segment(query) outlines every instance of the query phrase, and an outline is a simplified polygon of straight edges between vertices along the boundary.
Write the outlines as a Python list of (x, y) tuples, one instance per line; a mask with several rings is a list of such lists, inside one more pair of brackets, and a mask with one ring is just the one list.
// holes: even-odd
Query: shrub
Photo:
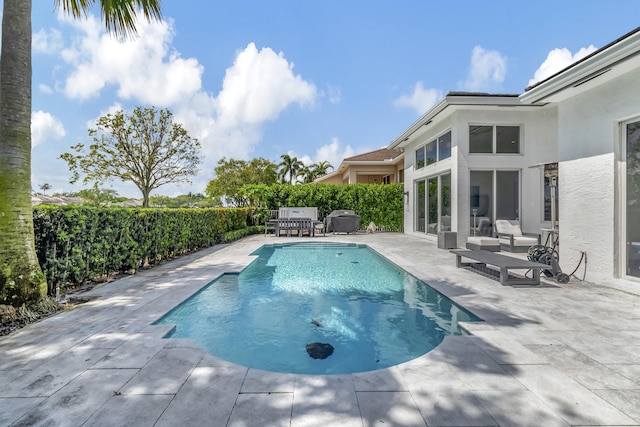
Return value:
[(102, 208), (82, 206), (43, 206), (34, 208), (34, 224), (36, 248), (39, 261), (47, 278), (50, 295), (58, 283), (63, 287), (71, 284), (75, 285), (98, 279), (108, 279), (110, 275), (129, 271), (224, 242), (225, 233), (246, 228), (248, 223), (250, 210), (213, 208), (208, 209), (128, 208)]
[(403, 200), (404, 184), (394, 184), (379, 185), (365, 184), (341, 185), (324, 184), (304, 185), (275, 184), (270, 186), (262, 185), (250, 185), (243, 187), (259, 195), (259, 199), (265, 208), (275, 210), (281, 207), (295, 207), (310, 206), (317, 207), (319, 219), (323, 218), (334, 210), (343, 209), (353, 210), (361, 216), (360, 227), (364, 228), (372, 221), (378, 226), (391, 231), (403, 231)]

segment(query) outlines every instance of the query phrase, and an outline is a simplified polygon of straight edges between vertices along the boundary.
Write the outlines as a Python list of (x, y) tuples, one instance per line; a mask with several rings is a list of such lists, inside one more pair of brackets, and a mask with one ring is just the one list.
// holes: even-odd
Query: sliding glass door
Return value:
[(519, 206), (520, 202), (519, 187), (519, 171), (484, 170), (480, 171), (470, 171), (470, 210), (469, 215), (470, 235), (488, 236), (493, 234), (493, 224), (496, 219), (520, 219)]
[(626, 238), (626, 272), (628, 276), (640, 277), (640, 121), (626, 123), (625, 129), (626, 133)]
[(415, 187), (416, 192), (415, 197), (415, 230), (429, 234), (436, 234), (441, 230), (447, 231), (451, 230), (451, 176), (448, 172), (447, 174), (431, 177), (416, 182)]

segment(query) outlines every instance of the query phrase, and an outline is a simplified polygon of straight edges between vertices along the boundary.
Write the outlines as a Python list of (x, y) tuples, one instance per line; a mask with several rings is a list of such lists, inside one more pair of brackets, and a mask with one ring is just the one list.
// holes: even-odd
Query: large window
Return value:
[(451, 157), (451, 132), (449, 131), (443, 135), (438, 138), (438, 144), (439, 160), (442, 160)]
[(419, 169), (425, 166), (425, 147), (420, 147), (420, 148), (416, 150), (416, 164), (415, 169)]
[(520, 126), (501, 126), (479, 125), (469, 125), (469, 152), (473, 154), (491, 153), (504, 154), (516, 154), (520, 153)]
[(493, 224), (496, 219), (519, 219), (519, 171), (504, 171), (484, 170), (482, 171), (470, 171), (470, 222), (470, 234), (488, 236), (493, 234)]
[(416, 219), (415, 230), (421, 232), (425, 232), (429, 234), (436, 234), (440, 231), (451, 231), (451, 176), (448, 172), (447, 174), (432, 177), (416, 182), (415, 210), (416, 214)]
[(626, 242), (626, 269), (627, 275), (640, 277), (640, 121), (626, 123), (625, 129), (626, 137)]
[(451, 130), (441, 136), (418, 148), (415, 153), (416, 157), (415, 168), (419, 169), (436, 162), (451, 157)]
[(437, 148), (436, 141), (434, 140), (426, 145), (426, 164), (429, 165), (434, 163), (438, 160), (437, 153)]
[(416, 203), (415, 207), (416, 215), (416, 231), (425, 232), (426, 228), (426, 184), (424, 180), (416, 182)]

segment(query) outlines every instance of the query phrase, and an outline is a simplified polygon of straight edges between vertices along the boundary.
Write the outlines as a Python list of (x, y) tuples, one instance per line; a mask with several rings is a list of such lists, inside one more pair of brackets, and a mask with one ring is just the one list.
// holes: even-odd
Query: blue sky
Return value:
[[(386, 146), (450, 90), (519, 94), (528, 86), (637, 27), (637, 0), (473, 1), (360, 1), (205, 0), (163, 1), (164, 23), (139, 22), (139, 37), (122, 43), (105, 34), (97, 10), (84, 21), (73, 21), (53, 11), (53, 0), (33, 0), (33, 119), (32, 184), (37, 192), (42, 182), (52, 185), (52, 192), (75, 191), (84, 186), (69, 184), (68, 164), (57, 157), (78, 142), (90, 142), (87, 129), (103, 114), (140, 105), (169, 108), (191, 135), (201, 141), (204, 160), (192, 183), (162, 187), (151, 194), (173, 195), (203, 191), (220, 157), (248, 159), (260, 156), (278, 162), (281, 154), (294, 155), (308, 163), (326, 160), (337, 167), (343, 158)], [(102, 184), (126, 196), (141, 197), (135, 186), (114, 181)]]

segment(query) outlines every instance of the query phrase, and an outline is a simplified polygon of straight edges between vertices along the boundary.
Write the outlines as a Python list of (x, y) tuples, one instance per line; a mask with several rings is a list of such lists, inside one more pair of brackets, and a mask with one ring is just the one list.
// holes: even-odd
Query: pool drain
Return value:
[(334, 351), (334, 347), (330, 344), (313, 342), (315, 343), (310, 343), (306, 345), (306, 351), (312, 358), (317, 359), (325, 359), (330, 356)]

